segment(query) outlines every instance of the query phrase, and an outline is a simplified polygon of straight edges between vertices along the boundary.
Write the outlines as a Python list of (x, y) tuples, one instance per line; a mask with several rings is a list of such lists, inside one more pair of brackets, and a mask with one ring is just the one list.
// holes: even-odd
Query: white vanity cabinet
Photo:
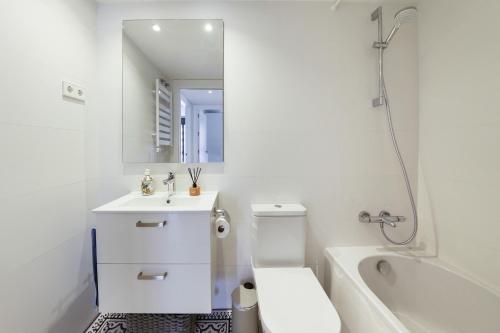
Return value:
[(212, 309), (212, 296), (214, 291), (215, 273), (214, 275), (215, 241), (212, 211), (216, 198), (215, 194), (213, 204), (205, 205), (206, 210), (186, 207), (182, 209), (174, 205), (160, 208), (154, 207), (120, 210), (119, 206), (108, 204), (93, 211), (97, 213), (96, 225), (99, 301), (100, 312), (127, 313), (210, 313)]

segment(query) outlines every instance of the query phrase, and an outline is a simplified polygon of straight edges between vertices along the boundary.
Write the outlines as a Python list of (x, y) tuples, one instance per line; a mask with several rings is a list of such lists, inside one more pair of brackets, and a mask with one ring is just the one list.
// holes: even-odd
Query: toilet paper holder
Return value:
[(227, 210), (220, 208), (215, 208), (214, 206), (213, 213), (214, 217), (216, 218), (221, 217), (219, 216), (225, 217), (228, 222), (231, 222), (231, 219), (229, 214)]

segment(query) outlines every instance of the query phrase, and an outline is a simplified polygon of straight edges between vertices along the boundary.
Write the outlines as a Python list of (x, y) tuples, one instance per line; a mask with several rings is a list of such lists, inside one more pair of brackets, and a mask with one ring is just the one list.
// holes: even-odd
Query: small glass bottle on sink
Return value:
[(142, 195), (144, 196), (148, 196), (154, 194), (153, 179), (150, 174), (150, 169), (146, 169), (144, 173), (144, 176), (141, 183), (141, 187)]

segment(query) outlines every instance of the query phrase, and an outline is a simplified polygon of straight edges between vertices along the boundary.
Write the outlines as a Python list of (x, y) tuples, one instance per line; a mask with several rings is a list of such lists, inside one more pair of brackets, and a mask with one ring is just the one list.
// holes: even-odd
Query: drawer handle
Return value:
[(146, 274), (142, 272), (141, 272), (137, 275), (137, 279), (140, 280), (157, 280), (157, 281), (161, 280), (165, 280), (168, 274), (167, 272), (162, 273), (158, 273)]
[(139, 221), (136, 223), (136, 227), (140, 227), (157, 228), (162, 228), (166, 226), (167, 222), (168, 221), (156, 222), (145, 222)]

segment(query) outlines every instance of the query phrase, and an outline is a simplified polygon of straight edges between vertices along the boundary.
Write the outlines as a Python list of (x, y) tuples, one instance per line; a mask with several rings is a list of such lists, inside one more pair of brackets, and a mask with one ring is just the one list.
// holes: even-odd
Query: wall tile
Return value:
[[(497, 91), (500, 84), (500, 45), (491, 41), (496, 39), (499, 26), (496, 14), (500, 9), (500, 3), (494, 0), (482, 1), (480, 5), (472, 2), (456, 2), (449, 0), (432, 1), (424, 0), (419, 4), (420, 113), (420, 161), (421, 167), (420, 180), (425, 181), (427, 189), (425, 198), (429, 203), (425, 213), (437, 231), (437, 243), (440, 257), (496, 289), (500, 289), (500, 269), (499, 220), (494, 212), (497, 208), (500, 195), (500, 186), (498, 145), (500, 141), (500, 112), (498, 112)], [(474, 42), (472, 47), (464, 45), (459, 41), (472, 38)]]
[[(121, 19), (154, 17), (173, 18), (195, 18), (218, 17), (225, 21), (225, 161), (223, 165), (205, 166), (201, 177), (202, 189), (220, 190), (219, 206), (228, 209), (235, 224), (231, 236), (220, 242), (222, 264), (221, 273), (230, 282), (237, 267), (248, 267), (251, 250), (250, 242), (251, 202), (303, 202), (309, 209), (308, 264), (322, 263), (324, 247), (339, 245), (360, 245), (385, 243), (377, 229), (357, 223), (357, 215), (361, 209), (380, 210), (384, 208), (408, 216), (409, 208), (404, 187), (388, 136), (383, 109), (375, 110), (369, 106), (377, 91), (376, 53), (371, 46), (376, 36), (376, 27), (368, 18), (375, 5), (345, 3), (338, 12), (330, 12), (328, 3), (243, 3), (173, 3), (101, 4), (98, 11), (99, 31), (99, 61), (100, 75), (98, 111), (90, 115), (88, 130), (101, 137), (100, 146), (90, 151), (96, 184), (100, 179), (109, 185), (100, 188), (100, 192), (89, 193), (89, 200), (98, 206), (125, 189), (136, 190), (144, 169), (151, 168), (158, 185), (170, 167), (178, 170), (177, 190), (184, 190), (188, 185), (185, 168), (175, 165), (141, 164), (133, 165), (121, 163), (121, 93), (120, 89)], [(388, 58), (388, 84), (393, 96), (394, 120), (412, 179), (416, 187), (418, 136), (417, 122), (418, 70), (415, 26), (409, 25), (401, 33), (407, 38), (397, 38)], [(385, 16), (392, 17), (399, 6), (386, 4)]]

